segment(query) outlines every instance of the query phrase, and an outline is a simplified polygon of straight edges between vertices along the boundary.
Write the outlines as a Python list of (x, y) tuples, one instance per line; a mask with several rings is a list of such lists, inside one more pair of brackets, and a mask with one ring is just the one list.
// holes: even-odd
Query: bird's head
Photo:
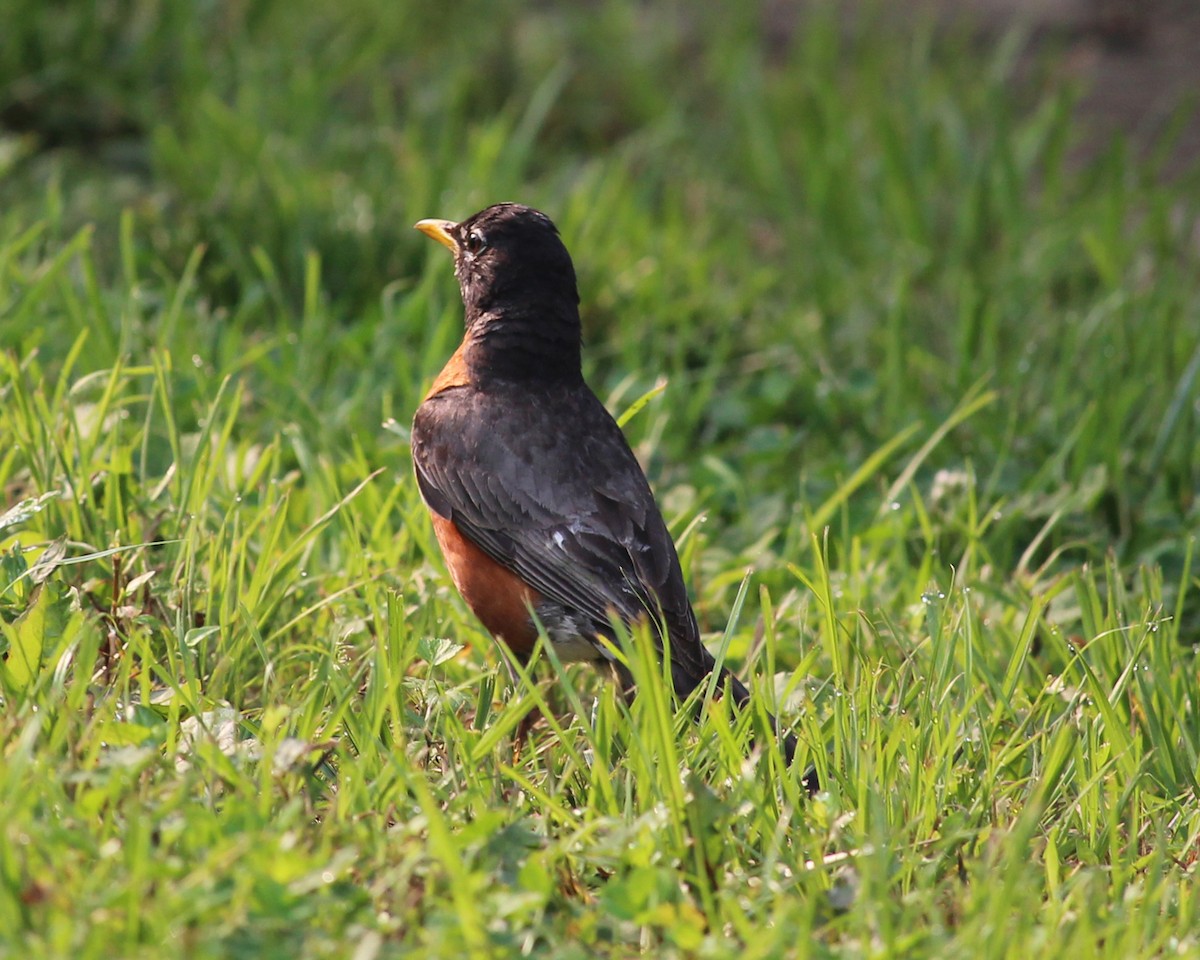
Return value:
[(558, 319), (577, 320), (578, 295), (573, 263), (553, 223), (545, 214), (526, 206), (505, 202), (490, 207), (462, 221), (428, 219), (419, 221), (414, 227), (449, 248), (454, 255), (455, 273), (459, 282), (468, 326), (491, 315), (510, 316), (535, 312), (547, 323)]

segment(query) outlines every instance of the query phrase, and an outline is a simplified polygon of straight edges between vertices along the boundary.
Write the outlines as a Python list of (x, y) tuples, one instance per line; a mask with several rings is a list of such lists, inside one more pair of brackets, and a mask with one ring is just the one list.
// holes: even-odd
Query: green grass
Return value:
[[(19, 0), (0, 46), (0, 487), (0, 811), (0, 957), (732, 956), (1124, 958), (1200, 955), (1200, 712), (1196, 687), (1200, 328), (1199, 178), (1161, 182), (1155, 163), (1116, 144), (1085, 169), (1068, 162), (1081, 135), (1051, 59), (1016, 68), (1020, 38), (997, 45), (865, 20), (849, 33), (817, 14), (786, 44), (763, 42), (757, 12), (708, 14), (615, 1), (529, 12), (512, 3), (448, 3), (438, 15), (384, 2), (65, 5)], [(578, 261), (591, 383), (617, 414), (666, 381), (626, 425), (677, 537), (707, 638), (795, 730), (828, 789), (808, 802), (773, 748), (747, 747), (766, 714), (674, 713), (642, 637), (625, 647), (644, 692), (630, 707), (586, 669), (551, 683), (546, 667), (511, 691), (488, 639), (451, 590), (410, 472), (406, 423), (459, 335), (460, 310), (446, 253), (408, 228), (421, 216), (459, 217), (504, 198), (528, 201), (553, 215)], [(556, 715), (514, 759), (511, 734), (536, 704)]]

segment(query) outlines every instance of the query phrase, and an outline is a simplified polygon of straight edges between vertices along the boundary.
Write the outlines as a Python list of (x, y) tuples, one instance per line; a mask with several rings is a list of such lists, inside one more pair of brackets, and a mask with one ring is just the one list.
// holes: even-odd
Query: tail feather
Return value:
[[(736, 676), (726, 669), (722, 668), (720, 679), (722, 685), (727, 687), (735, 705), (739, 710), (745, 708), (751, 699), (750, 691)], [(708, 676), (695, 677), (686, 671), (678, 669), (673, 662), (672, 667), (672, 679), (676, 695), (681, 700), (686, 699), (699, 684), (708, 680)], [(769, 715), (771, 725), (776, 731), (788, 768), (792, 765), (798, 745), (796, 738), (791, 733), (781, 733), (779, 723), (773, 715)], [(802, 782), (810, 796), (820, 791), (821, 784), (815, 767), (811, 766), (802, 774)], [(709, 672), (717, 665), (710, 655), (708, 664)]]

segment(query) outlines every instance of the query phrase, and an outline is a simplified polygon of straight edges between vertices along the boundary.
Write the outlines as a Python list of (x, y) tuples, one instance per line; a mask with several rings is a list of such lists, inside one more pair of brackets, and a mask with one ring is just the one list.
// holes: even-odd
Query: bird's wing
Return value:
[(423, 403), (413, 423), (413, 457), (420, 490), (430, 508), (456, 525), (460, 533), (544, 597), (586, 617), (597, 634), (611, 635), (610, 614), (628, 623), (647, 617), (658, 633), (664, 625), (670, 638), (674, 670), (697, 683), (713, 665), (700, 640), (675, 548), (643, 474), (620, 429), (591, 393), (578, 390), (555, 397), (555, 403), (497, 402), (497, 398), (457, 391), (453, 403), (441, 403), (438, 395)]

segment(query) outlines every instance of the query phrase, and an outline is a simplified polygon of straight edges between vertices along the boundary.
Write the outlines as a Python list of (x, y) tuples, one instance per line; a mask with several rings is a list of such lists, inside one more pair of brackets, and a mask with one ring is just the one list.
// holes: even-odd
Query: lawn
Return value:
[[(1200, 167), (1166, 181), (1160, 159), (1115, 142), (1081, 164), (1074, 99), (1051, 48), (880, 18), (811, 14), (789, 35), (746, 3), (712, 11), (612, 0), (577, 5), (314, 3), (11, 2), (0, 43), (0, 957), (678, 957), (1133, 958), (1200, 955), (1200, 557)], [(625, 425), (676, 538), (706, 641), (798, 735), (797, 764), (816, 764), (825, 788), (811, 801), (763, 733), (766, 710), (731, 718), (720, 701), (673, 710), (643, 636), (624, 645), (644, 693), (630, 705), (588, 669), (539, 667), (513, 688), (488, 638), (451, 588), (410, 469), (408, 422), (461, 332), (461, 308), (447, 252), (410, 228), (421, 217), (461, 218), (500, 199), (534, 204), (554, 218), (577, 262), (590, 384)], [(540, 706), (548, 715), (516, 752), (515, 727)]]

